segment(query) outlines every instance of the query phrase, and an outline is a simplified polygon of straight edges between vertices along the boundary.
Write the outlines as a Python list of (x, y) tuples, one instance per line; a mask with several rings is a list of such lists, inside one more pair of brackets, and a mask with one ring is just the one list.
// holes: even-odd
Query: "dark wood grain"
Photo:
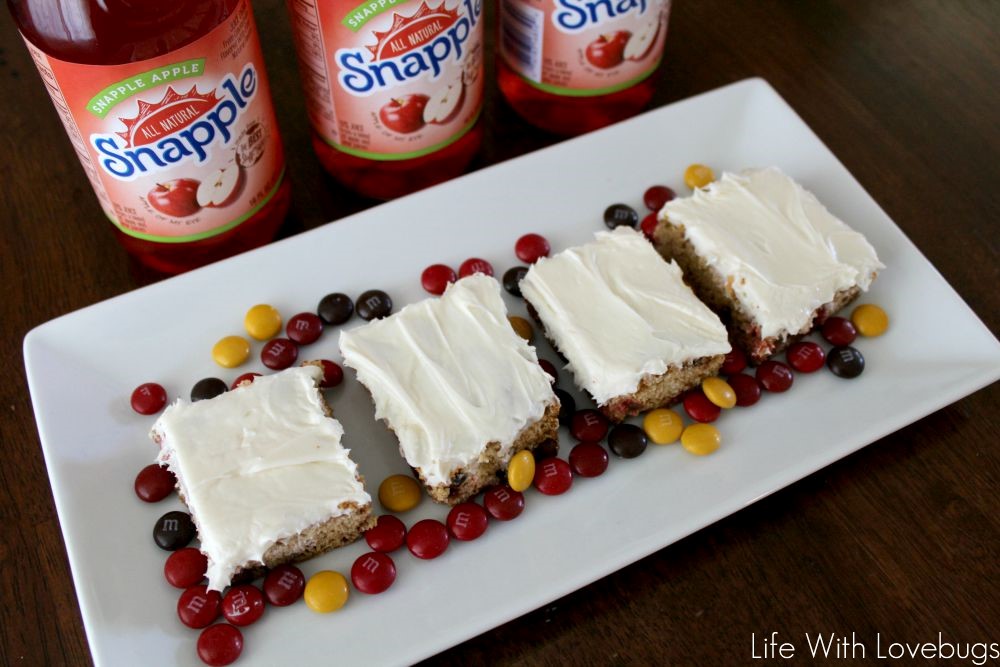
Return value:
[[(590, 586), (434, 657), (437, 664), (584, 664), (732, 664), (750, 662), (750, 633), (854, 632), (872, 646), (876, 635), (911, 641), (933, 641), (940, 630), (953, 642), (1000, 641), (1000, 455), (1000, 392), (995, 384), (920, 421), (744, 510)], [(1000, 6), (995, 2), (762, 1), (680, 0), (674, 9), (655, 107), (750, 76), (764, 76), (799, 113), (995, 333), (1000, 329), (1000, 187), (1000, 94), (996, 85), (1000, 64)], [(0, 320), (4, 331), (0, 391), (0, 664), (85, 664), (90, 660), (28, 396), (19, 342), (29, 329), (51, 318), (135, 288), (141, 281), (115, 243), (10, 18), (0, 26), (0, 183), (3, 223), (0, 245)], [(283, 3), (255, 1), (294, 182), (294, 210), (282, 233), (293, 234), (372, 205), (327, 179), (312, 153)], [(485, 108), (486, 143), (474, 166), (485, 166), (558, 141), (524, 124), (490, 87)]]

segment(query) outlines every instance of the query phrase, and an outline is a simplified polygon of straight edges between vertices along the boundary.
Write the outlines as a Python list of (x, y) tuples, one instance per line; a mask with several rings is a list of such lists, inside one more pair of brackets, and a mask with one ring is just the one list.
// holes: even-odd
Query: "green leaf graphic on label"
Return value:
[(341, 21), (342, 24), (353, 32), (357, 32), (361, 28), (370, 20), (391, 8), (404, 4), (409, 0), (370, 0), (359, 5), (348, 13)]
[(114, 106), (136, 94), (182, 79), (201, 76), (204, 72), (205, 58), (198, 58), (167, 65), (131, 76), (105, 88), (95, 95), (87, 104), (88, 111), (99, 118), (103, 118)]

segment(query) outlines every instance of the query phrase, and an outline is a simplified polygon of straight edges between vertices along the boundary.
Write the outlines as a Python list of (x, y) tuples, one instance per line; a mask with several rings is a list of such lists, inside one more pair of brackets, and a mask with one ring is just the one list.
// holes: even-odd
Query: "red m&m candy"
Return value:
[(141, 500), (152, 503), (162, 500), (172, 493), (176, 484), (176, 478), (173, 473), (166, 468), (157, 464), (149, 464), (138, 473), (134, 483), (134, 491)]
[(658, 212), (668, 202), (674, 199), (676, 195), (672, 189), (663, 185), (654, 185), (647, 189), (643, 196), (644, 203), (650, 211)]
[(351, 579), (355, 588), (361, 592), (369, 594), (378, 594), (388, 589), (395, 580), (397, 572), (394, 562), (388, 555), (378, 552), (370, 552), (357, 558), (351, 568)]
[(531, 265), (541, 258), (548, 256), (551, 250), (549, 243), (545, 238), (538, 234), (530, 233), (520, 237), (515, 244), (515, 253), (520, 260)]
[(450, 540), (447, 528), (440, 522), (433, 519), (424, 519), (413, 525), (407, 533), (406, 542), (408, 548), (413, 555), (419, 558), (428, 560), (440, 556), (447, 548)]
[(654, 233), (658, 223), (657, 213), (653, 212), (646, 215), (642, 220), (640, 224), (640, 229), (646, 238), (651, 241), (654, 239)]
[(177, 613), (182, 623), (189, 627), (196, 629), (206, 627), (218, 618), (221, 604), (221, 594), (217, 591), (209, 591), (205, 585), (195, 585), (186, 589), (180, 596), (177, 606)]
[(164, 564), (164, 575), (169, 584), (178, 588), (187, 588), (200, 582), (205, 576), (208, 564), (207, 557), (196, 548), (186, 547), (171, 553)]
[(431, 294), (435, 295), (439, 295), (443, 294), (449, 284), (455, 282), (457, 278), (455, 271), (449, 266), (442, 264), (436, 264), (426, 267), (421, 275), (421, 283), (424, 289)]
[(569, 465), (573, 472), (582, 477), (595, 477), (601, 475), (607, 469), (609, 462), (609, 456), (607, 452), (601, 445), (591, 442), (581, 442), (572, 449), (569, 456)]
[(394, 515), (385, 514), (378, 517), (376, 525), (365, 532), (365, 539), (370, 548), (379, 552), (392, 552), (402, 546), (405, 541), (406, 533), (406, 528), (404, 523)]
[(268, 341), (264, 346), (261, 352), (261, 360), (264, 366), (273, 370), (282, 370), (288, 368), (297, 360), (298, 354), (298, 349), (296, 344), (292, 341), (286, 338), (275, 338)]
[(486, 510), (478, 504), (471, 502), (464, 502), (452, 508), (447, 517), (447, 526), (452, 536), (461, 541), (470, 541), (478, 538), (486, 531), (488, 524), (488, 516)]
[(323, 372), (323, 376), (320, 382), (320, 388), (326, 389), (336, 387), (342, 383), (344, 375), (341, 366), (331, 360), (322, 359), (320, 362)]
[(835, 316), (827, 319), (824, 323), (821, 330), (822, 336), (830, 343), (835, 346), (847, 346), (854, 342), (857, 336), (857, 330), (854, 324), (848, 319), (839, 316)]
[(746, 368), (747, 364), (746, 356), (742, 350), (734, 347), (730, 352), (725, 355), (724, 361), (721, 367), (720, 372), (726, 375), (731, 375), (740, 372)]
[(597, 442), (604, 438), (609, 428), (607, 418), (597, 410), (591, 409), (584, 409), (574, 413), (570, 425), (570, 432), (576, 439), (582, 441)]
[(302, 596), (305, 586), (305, 578), (300, 569), (292, 565), (284, 564), (271, 569), (264, 581), (263, 586), (264, 594), (270, 604), (277, 606), (289, 606)]
[(756, 378), (766, 391), (775, 392), (783, 392), (790, 388), (793, 382), (794, 377), (790, 368), (786, 365), (777, 361), (769, 360), (762, 363), (756, 370)]
[(260, 619), (264, 612), (265, 608), (264, 596), (259, 589), (252, 585), (241, 585), (230, 588), (223, 598), (221, 607), (224, 618), (234, 625), (242, 627), (248, 626)]
[(150, 382), (142, 384), (135, 388), (131, 395), (130, 403), (133, 410), (138, 413), (144, 415), (150, 415), (155, 414), (161, 410), (166, 404), (167, 400), (167, 395), (165, 389), (157, 383)]
[(310, 312), (303, 312), (295, 315), (289, 319), (286, 325), (286, 334), (289, 339), (299, 345), (307, 345), (316, 341), (322, 333), (323, 329), (323, 322), (319, 316)]
[(256, 377), (260, 377), (262, 375), (260, 373), (252, 372), (248, 372), (241, 375), (234, 379), (231, 385), (231, 389), (235, 389), (239, 386), (244, 383), (252, 383)]
[(503, 521), (514, 519), (522, 513), (525, 506), (524, 497), (521, 492), (515, 491), (506, 485), (498, 485), (488, 490), (484, 495), (483, 501), (485, 509), (493, 518)]
[(236, 627), (224, 623), (220, 623), (207, 628), (202, 631), (197, 642), (197, 652), (199, 657), (203, 662), (212, 667), (223, 667), (236, 661), (241, 655), (243, 648), (243, 635)]
[(789, 365), (797, 371), (807, 373), (814, 372), (823, 367), (826, 355), (822, 348), (816, 343), (809, 341), (801, 341), (793, 344), (789, 347), (786, 353), (786, 357)]
[(737, 373), (727, 378), (728, 383), (732, 388), (736, 395), (736, 405), (742, 407), (747, 407), (753, 405), (760, 400), (762, 392), (761, 387), (756, 378), (743, 373)]
[(703, 423), (709, 423), (714, 421), (720, 416), (721, 408), (707, 398), (701, 389), (689, 391), (684, 397), (683, 402), (684, 409), (693, 420)]
[(552, 377), (551, 384), (556, 385), (558, 382), (558, 371), (554, 365), (549, 361), (545, 359), (539, 359), (538, 363), (547, 374)]
[(459, 277), (463, 278), (477, 273), (481, 273), (488, 276), (494, 276), (494, 270), (492, 265), (485, 260), (478, 258), (469, 258), (460, 265), (458, 273)]
[(572, 486), (572, 472), (568, 463), (561, 459), (553, 457), (540, 461), (536, 466), (533, 484), (544, 495), (559, 495), (567, 491)]

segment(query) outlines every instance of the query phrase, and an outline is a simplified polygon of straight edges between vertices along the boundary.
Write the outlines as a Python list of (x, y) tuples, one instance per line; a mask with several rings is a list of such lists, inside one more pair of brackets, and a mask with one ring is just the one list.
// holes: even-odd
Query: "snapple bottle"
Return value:
[(650, 101), (654, 91), (654, 74), (662, 61), (671, 0), (499, 0), (498, 83), (503, 96), (523, 118), (542, 129), (565, 135), (575, 135), (602, 127), (634, 115)]
[(478, 150), (482, 139), (480, 119), (484, 87), (483, 0), (288, 0), (313, 136), (314, 149), (324, 167), (337, 180), (365, 196), (387, 200), (446, 180), (462, 173)]
[(101, 204), (123, 246), (142, 264), (161, 273), (178, 273), (271, 241), (289, 207), (290, 193), (283, 154), (250, 0), (102, 0), (8, 0), (9, 7)]

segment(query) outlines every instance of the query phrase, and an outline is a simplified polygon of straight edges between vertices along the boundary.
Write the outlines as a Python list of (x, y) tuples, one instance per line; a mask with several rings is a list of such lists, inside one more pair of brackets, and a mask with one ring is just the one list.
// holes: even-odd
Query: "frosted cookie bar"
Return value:
[(642, 235), (629, 227), (619, 227), (611, 232), (598, 232), (593, 242), (569, 249), (534, 263), (520, 284), (521, 293), (534, 310), (555, 347), (564, 355), (579, 387), (588, 392), (605, 415), (616, 421), (671, 402), (706, 377), (716, 373), (730, 349), (726, 330), (717, 316), (704, 305), (684, 282), (678, 265), (664, 261)]
[(341, 333), (340, 345), (345, 365), (353, 369), (374, 400), (376, 418), (383, 420), (398, 438), (401, 453), (436, 501), (452, 504), (463, 502), (487, 485), (495, 483), (514, 453), (557, 437), (559, 403), (552, 390), (549, 377), (539, 366), (535, 350), (514, 332), (508, 320), (498, 281), (479, 273), (451, 284), (442, 296), (412, 303), (393, 315)]

